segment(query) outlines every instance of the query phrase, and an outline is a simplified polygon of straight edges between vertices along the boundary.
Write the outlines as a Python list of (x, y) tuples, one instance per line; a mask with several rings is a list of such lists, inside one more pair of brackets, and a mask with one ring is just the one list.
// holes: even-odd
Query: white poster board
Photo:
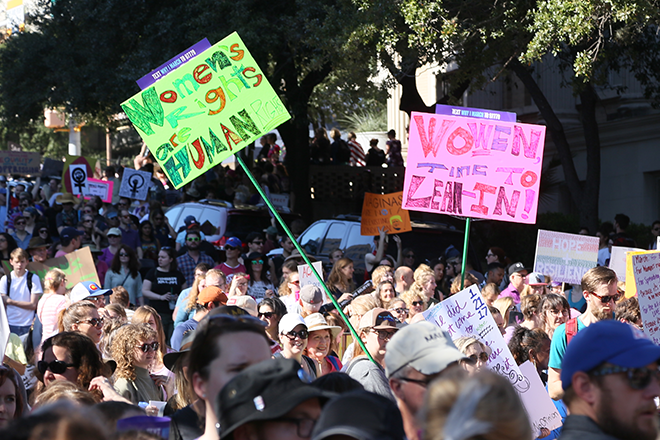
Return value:
[(151, 173), (127, 168), (125, 168), (123, 174), (119, 194), (119, 196), (143, 201), (146, 200), (151, 181)]
[(660, 251), (658, 252), (648, 253), (632, 256), (632, 262), (635, 281), (643, 325), (644, 333), (656, 344), (660, 344)]
[(615, 271), (616, 274), (619, 281), (626, 282), (626, 258), (627, 252), (632, 252), (643, 251), (643, 249), (637, 248), (622, 247), (616, 246), (612, 246), (610, 260), (609, 264), (609, 268)]
[(2, 301), (0, 301), (0, 356), (4, 357), (9, 340), (10, 335), (10, 331), (7, 317), (5, 307)]
[[(323, 289), (322, 284), (318, 280), (308, 264), (298, 265), (298, 271), (300, 279), (300, 288), (310, 284), (315, 285), (322, 289)], [(322, 262), (318, 261), (312, 263), (312, 265), (319, 275), (323, 278)]]
[[(551, 430), (561, 427), (561, 417), (551, 401), (546, 391), (540, 396), (532, 386), (530, 380), (525, 377), (516, 363), (507, 345), (485, 303), (477, 286), (473, 285), (452, 296), (424, 312), (425, 320), (434, 323), (449, 333), (450, 337), (454, 340), (464, 336), (471, 336), (477, 338), (491, 348), (492, 352), (488, 362), (488, 368), (509, 379), (512, 385), (521, 397), (523, 402), (535, 402), (527, 411), (537, 419), (531, 421), (533, 426), (544, 427)], [(541, 406), (539, 402), (547, 399), (546, 405)], [(527, 393), (531, 393), (530, 397), (522, 397)], [(547, 412), (537, 408), (548, 408)]]
[(534, 266), (534, 271), (551, 277), (553, 281), (575, 284), (580, 284), (583, 274), (597, 265), (599, 238), (595, 237), (551, 231), (539, 230), (538, 233), (536, 254)]
[(536, 370), (536, 368), (529, 360), (519, 366), (520, 371), (528, 379), (530, 387), (526, 393), (519, 394), (527, 412), (532, 426), (532, 431), (537, 437), (541, 428), (546, 428), (553, 430), (561, 426), (562, 422), (561, 416), (550, 398)]
[(70, 175), (71, 185), (71, 193), (74, 195), (84, 195), (87, 191), (87, 166), (84, 164), (70, 164), (68, 171)]

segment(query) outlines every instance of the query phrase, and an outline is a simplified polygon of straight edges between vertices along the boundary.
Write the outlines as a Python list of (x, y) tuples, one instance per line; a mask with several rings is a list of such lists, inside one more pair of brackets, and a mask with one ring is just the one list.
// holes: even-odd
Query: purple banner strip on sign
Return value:
[(436, 104), (435, 114), (437, 114), (470, 117), (484, 119), (511, 122), (516, 122), (517, 117), (516, 113), (474, 108), (450, 106), (446, 105)]
[(182, 65), (197, 55), (212, 47), (208, 39), (204, 38), (204, 39), (182, 52), (137, 81), (138, 86), (143, 90), (155, 83), (156, 81)]

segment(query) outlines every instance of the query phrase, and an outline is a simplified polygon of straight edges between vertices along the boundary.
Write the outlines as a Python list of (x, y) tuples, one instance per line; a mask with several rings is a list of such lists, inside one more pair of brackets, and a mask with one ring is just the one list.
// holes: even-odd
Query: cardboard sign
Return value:
[(66, 287), (70, 289), (78, 283), (84, 281), (93, 281), (100, 284), (93, 258), (91, 252), (88, 247), (85, 247), (61, 257), (51, 259), (44, 262), (45, 263), (32, 262), (28, 264), (28, 271), (35, 273), (43, 280), (47, 272), (52, 268), (58, 268), (65, 272), (67, 280)]
[(535, 366), (529, 360), (519, 365), (519, 369), (529, 382), (530, 388), (528, 392), (519, 395), (527, 412), (532, 426), (532, 432), (536, 437), (540, 432), (540, 428), (546, 428), (553, 430), (562, 425), (561, 416), (552, 402), (539, 376)]
[(289, 194), (284, 193), (278, 194), (270, 193), (269, 196), (270, 201), (272, 202), (274, 206), (288, 208), (289, 206), (289, 201), (290, 197)]
[(389, 194), (381, 194), (365, 193), (361, 219), (361, 235), (379, 235), (379, 228), (384, 229), (389, 234), (396, 234), (411, 231), (409, 212), (401, 207), (403, 192), (398, 192)]
[(536, 220), (541, 170), (545, 137), (545, 127), (541, 126), (456, 116), (441, 115), (413, 112), (410, 127), (409, 144), (403, 194), (403, 209), (522, 223), (534, 224)]
[(637, 295), (636, 277), (634, 272), (633, 265), (633, 257), (637, 255), (641, 255), (650, 254), (658, 251), (645, 251), (641, 250), (643, 251), (629, 252), (626, 253), (626, 272), (625, 279), (626, 277), (625, 288), (625, 297), (629, 298)]
[(236, 32), (230, 35), (184, 64), (164, 75), (151, 86), (124, 102), (122, 108), (150, 149), (175, 188), (178, 189), (250, 144), (261, 136), (288, 120), (290, 116), (276, 93)]
[(651, 252), (632, 256), (632, 262), (636, 288), (643, 324), (644, 333), (656, 344), (660, 344), (660, 251), (655, 251)]
[(3, 174), (10, 173), (10, 174), (27, 175), (38, 175), (41, 171), (41, 158), (40, 153), (16, 151), (0, 151), (0, 169)]
[(41, 177), (44, 178), (57, 177), (61, 178), (63, 171), (64, 163), (60, 160), (56, 160), (45, 157), (41, 173)]
[(637, 248), (630, 248), (626, 247), (612, 246), (610, 259), (608, 267), (613, 270), (614, 270), (617, 275), (618, 280), (624, 282), (626, 281), (626, 260), (627, 252), (636, 252), (643, 251), (643, 249)]
[(119, 194), (119, 196), (143, 201), (147, 198), (151, 180), (152, 174), (147, 172), (136, 170), (129, 168), (125, 168), (123, 174)]
[[(464, 336), (473, 336), (491, 348), (492, 352), (488, 362), (489, 369), (509, 379), (514, 388), (524, 402), (534, 402), (530, 408), (526, 408), (529, 415), (533, 414), (538, 425), (551, 430), (561, 426), (561, 418), (547, 393), (540, 395), (536, 392), (529, 379), (522, 374), (483, 299), (478, 286), (473, 285), (437, 304), (423, 313), (425, 320), (434, 323), (449, 333), (450, 337), (454, 340)], [(550, 406), (538, 404), (545, 399)], [(540, 408), (548, 408), (548, 411), (541, 411)], [(522, 397), (528, 393), (532, 394), (528, 397)]]
[(71, 156), (67, 155), (67, 159), (63, 166), (62, 177), (62, 191), (77, 195), (84, 195), (87, 190), (87, 179), (96, 177), (100, 177), (100, 166), (97, 160), (82, 156)]
[(583, 274), (597, 265), (598, 249), (599, 241), (598, 237), (592, 237), (584, 235), (572, 234), (542, 230), (538, 230), (537, 245), (534, 267), (534, 271), (542, 274), (551, 276), (553, 281), (575, 284), (580, 284)]
[(89, 199), (95, 196), (99, 196), (104, 203), (112, 203), (112, 198), (114, 182), (110, 181), (105, 181), (96, 179), (89, 178), (87, 181), (87, 192), (85, 195), (85, 199)]

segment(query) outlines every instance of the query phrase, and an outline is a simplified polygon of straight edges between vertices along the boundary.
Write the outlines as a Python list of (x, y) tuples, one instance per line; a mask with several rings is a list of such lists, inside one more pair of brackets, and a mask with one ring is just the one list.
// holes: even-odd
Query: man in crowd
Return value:
[[(613, 270), (603, 266), (598, 266), (586, 272), (581, 281), (581, 287), (587, 306), (586, 311), (577, 318), (573, 318), (558, 327), (554, 332), (551, 344), (548, 374), (548, 391), (552, 399), (557, 400), (562, 397), (562, 362), (568, 346), (573, 336), (595, 322), (612, 319), (616, 301), (620, 296), (617, 290), (617, 276)], [(605, 340), (599, 343), (606, 344), (610, 342)]]
[(420, 434), (422, 430), (420, 423), (419, 412), (424, 403), (428, 384), (434, 379), (442, 374), (447, 368), (460, 368), (457, 361), (466, 358), (455, 346), (448, 334), (437, 326), (428, 322), (420, 322), (407, 326), (396, 333), (389, 342), (385, 356), (385, 367), (390, 387), (393, 393), (402, 416), (407, 440), (421, 440)]
[(561, 381), (564, 391), (564, 403), (568, 406), (570, 414), (564, 422), (560, 440), (653, 440), (657, 438), (659, 425), (655, 400), (660, 394), (659, 372), (660, 348), (648, 339), (642, 332), (630, 325), (613, 320), (594, 323), (575, 336), (566, 350), (561, 371)]
[(295, 247), (292, 241), (289, 237), (285, 235), (280, 241), (282, 249), (282, 253), (275, 256), (271, 259), (275, 267), (276, 274), (278, 279), (282, 277), (282, 266), (286, 258), (290, 256)]
[(9, 325), (10, 332), (20, 336), (24, 335), (28, 333), (32, 325), (39, 298), (43, 291), (40, 280), (38, 275), (27, 272), (28, 259), (28, 255), (26, 251), (21, 248), (16, 248), (10, 255), (10, 263), (13, 269), (7, 276), (3, 276), (0, 280), (0, 293), (3, 302), (6, 307), (7, 321)]
[(414, 282), (413, 274), (414, 274), (412, 269), (406, 266), (401, 266), (397, 268), (394, 274), (395, 288), (398, 296), (407, 291)]
[(81, 247), (82, 241), (82, 236), (85, 233), (73, 227), (66, 227), (61, 230), (60, 234), (61, 246), (55, 255), (56, 258), (63, 256), (67, 254), (75, 251)]
[(212, 268), (215, 264), (214, 260), (205, 253), (199, 250), (201, 243), (201, 237), (200, 232), (193, 229), (189, 229), (186, 234), (186, 242), (187, 252), (177, 258), (177, 266), (180, 272), (184, 275), (188, 286), (192, 286), (194, 281), (195, 267), (200, 263), (206, 263)]
[(120, 224), (119, 228), (122, 232), (121, 239), (122, 243), (132, 248), (133, 249), (137, 249), (140, 245), (140, 240), (138, 231), (134, 228), (134, 224), (131, 218), (130, 212), (126, 209), (122, 209), (119, 216)]
[(486, 284), (493, 283), (499, 287), (502, 282), (504, 275), (504, 267), (501, 263), (495, 262), (487, 265), (486, 279), (482, 286)]
[(517, 262), (510, 266), (508, 271), (510, 284), (501, 292), (500, 297), (511, 297), (513, 300), (515, 305), (519, 304), (521, 299), (520, 295), (525, 285), (525, 276), (528, 274), (522, 262)]
[(226, 259), (227, 260), (214, 268), (221, 270), (225, 275), (227, 284), (231, 284), (231, 282), (235, 273), (246, 273), (246, 267), (238, 260), (241, 254), (242, 244), (241, 240), (236, 237), (230, 237), (226, 242), (224, 247)]
[(39, 237), (33, 237), (30, 241), (27, 250), (30, 255), (33, 262), (37, 262), (42, 263), (48, 259), (48, 251), (50, 244), (45, 242), (43, 238)]
[(198, 295), (196, 303), (196, 314), (190, 319), (177, 326), (174, 330), (171, 339), (171, 347), (178, 352), (181, 348), (182, 341), (186, 334), (195, 330), (198, 324), (211, 310), (227, 303), (227, 297), (221, 289), (215, 286), (207, 286)]

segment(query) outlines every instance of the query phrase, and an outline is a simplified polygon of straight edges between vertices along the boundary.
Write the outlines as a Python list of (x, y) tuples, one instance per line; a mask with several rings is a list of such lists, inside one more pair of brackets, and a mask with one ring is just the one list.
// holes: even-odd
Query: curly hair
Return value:
[(327, 283), (329, 287), (338, 286), (342, 293), (349, 292), (355, 290), (355, 284), (353, 279), (346, 279), (346, 278), (341, 271), (350, 264), (354, 264), (352, 259), (345, 257), (343, 257), (335, 263), (330, 273)]
[(73, 331), (73, 325), (76, 324), (85, 318), (90, 310), (96, 310), (97, 308), (92, 302), (85, 300), (72, 304), (60, 312), (58, 319), (58, 332), (65, 332)]
[(382, 281), (382, 279), (385, 274), (389, 272), (392, 276), (392, 278), (394, 277), (394, 273), (392, 267), (386, 266), (379, 266), (374, 269), (372, 273), (371, 278), (373, 285), (379, 285)]
[(94, 394), (82, 389), (74, 383), (62, 380), (56, 380), (51, 383), (43, 389), (43, 390), (36, 398), (33, 407), (35, 409), (63, 400), (78, 404), (83, 407), (87, 406), (91, 406), (99, 402), (99, 400)]
[(415, 270), (413, 274), (413, 279), (421, 284), (426, 277), (427, 273), (434, 277), (434, 273), (431, 267), (425, 264), (420, 264)]
[(134, 358), (135, 346), (137, 342), (157, 339), (157, 333), (148, 324), (128, 324), (117, 330), (112, 342), (111, 350), (113, 358), (118, 365), (114, 373), (116, 378), (124, 378), (128, 380), (135, 380), (136, 376), (134, 362)]
[[(394, 282), (388, 281), (381, 281), (376, 287), (372, 294), (379, 302), (379, 306), (388, 309), (390, 304), (396, 297), (396, 293), (395, 286)], [(381, 291), (385, 285), (391, 285), (395, 295), (395, 298), (386, 303), (381, 296)]]
[(76, 382), (80, 388), (87, 390), (91, 381), (94, 377), (101, 376), (109, 377), (109, 372), (102, 359), (101, 354), (92, 340), (87, 336), (81, 333), (76, 332), (66, 331), (53, 336), (45, 341), (42, 346), (42, 354), (50, 348), (54, 346), (65, 348), (69, 351), (73, 364), (78, 370), (78, 374)]
[(66, 278), (66, 274), (62, 270), (58, 268), (54, 268), (49, 270), (46, 274), (44, 278), (44, 292), (56, 292), (59, 288)]
[(541, 350), (542, 345), (546, 342), (550, 342), (549, 336), (540, 328), (530, 330), (524, 327), (520, 326), (515, 329), (508, 346), (517, 364), (520, 365), (529, 359), (529, 350), (533, 350), (538, 354)]
[(120, 318), (105, 318), (103, 328), (103, 333), (100, 341), (98, 345), (103, 357), (108, 359), (112, 358), (110, 348), (115, 334), (118, 329), (127, 324), (127, 320)]
[(428, 300), (425, 294), (420, 292), (409, 289), (400, 295), (399, 298), (403, 300), (406, 304), (406, 306), (410, 309), (414, 301), (421, 300), (424, 302), (424, 309), (426, 308), (426, 304)]
[(133, 324), (148, 324), (150, 316), (153, 317), (156, 325), (155, 331), (157, 335), (156, 339), (159, 344), (159, 350), (156, 352), (158, 363), (162, 363), (163, 356), (167, 353), (167, 348), (166, 339), (160, 315), (155, 309), (150, 306), (139, 306), (134, 313), (131, 322)]
[(537, 294), (529, 294), (521, 299), (520, 305), (521, 311), (525, 320), (530, 321), (539, 313), (540, 309), (541, 295)]
[[(452, 295), (461, 291), (461, 285), (462, 275), (460, 272), (454, 279), (451, 284), (450, 291)], [(465, 275), (465, 280), (463, 288), (464, 289), (474, 284), (478, 284), (478, 279), (471, 273), (467, 272)]]

